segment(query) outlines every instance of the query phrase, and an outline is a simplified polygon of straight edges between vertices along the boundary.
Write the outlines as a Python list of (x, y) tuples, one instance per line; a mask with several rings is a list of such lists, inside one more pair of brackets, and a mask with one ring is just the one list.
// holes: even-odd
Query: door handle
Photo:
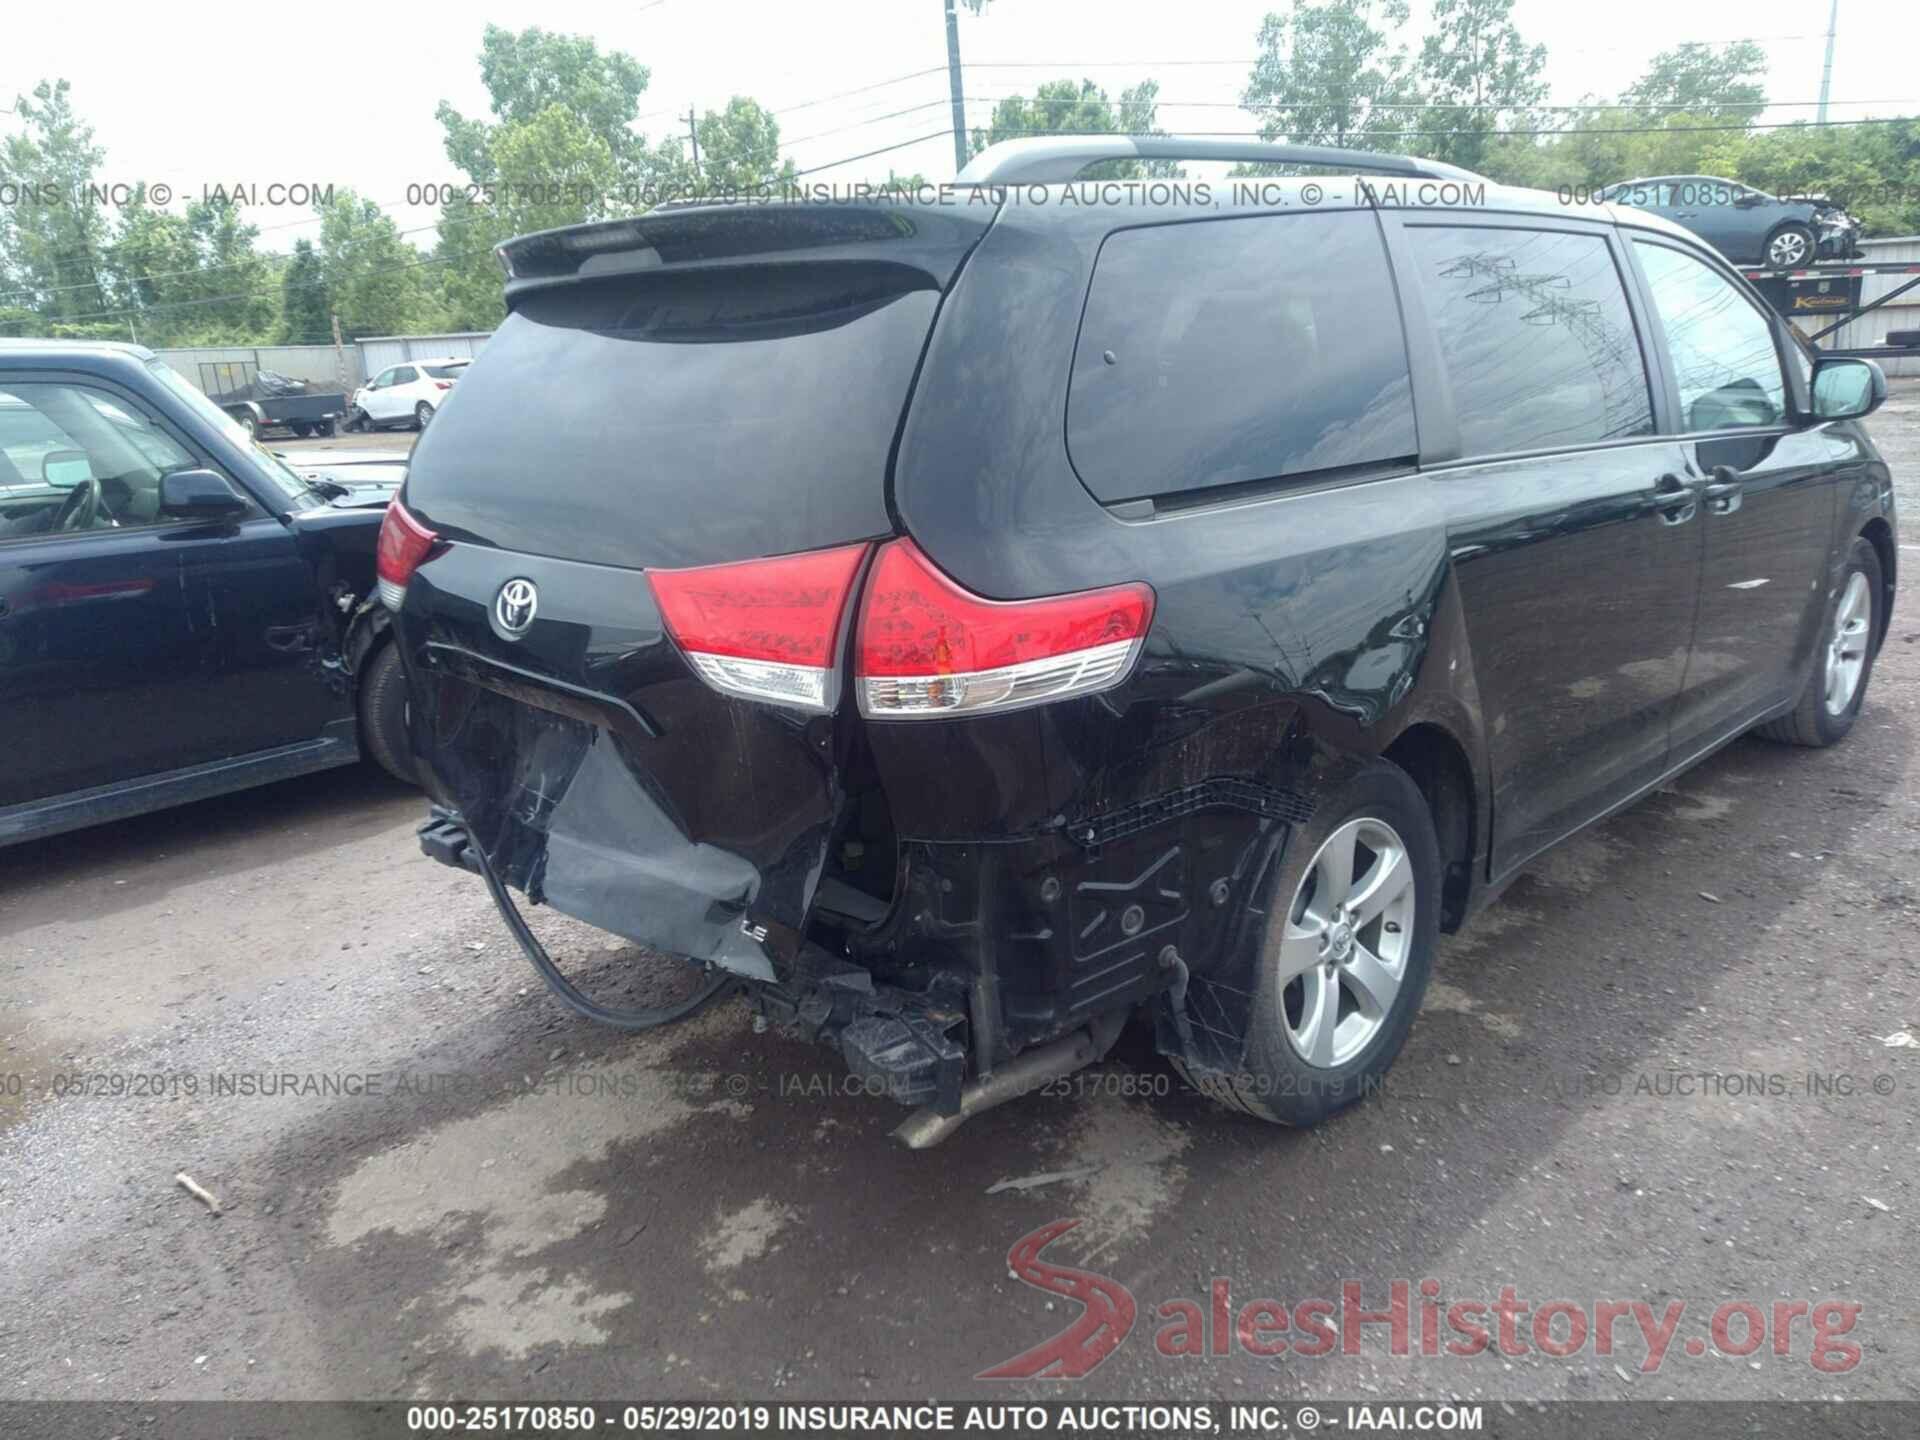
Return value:
[(1664, 523), (1670, 525), (1684, 524), (1693, 518), (1696, 506), (1693, 490), (1676, 474), (1664, 474), (1655, 484), (1651, 508), (1659, 512)]
[(1740, 509), (1744, 488), (1744, 480), (1730, 466), (1714, 466), (1711, 481), (1702, 489), (1701, 493), (1711, 512), (1717, 514), (1729, 514)]

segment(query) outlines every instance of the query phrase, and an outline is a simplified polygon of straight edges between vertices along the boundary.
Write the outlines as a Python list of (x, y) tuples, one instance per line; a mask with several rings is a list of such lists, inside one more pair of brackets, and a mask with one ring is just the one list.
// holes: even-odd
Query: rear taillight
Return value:
[(442, 391), (450, 390), (452, 387), (452, 382), (448, 381), (435, 381), (435, 389)]
[(418, 566), (439, 550), (442, 544), (437, 534), (423, 526), (397, 499), (389, 502), (377, 542), (376, 567), (379, 597), (389, 610), (398, 611), (404, 599), (408, 583)]
[(664, 624), (706, 682), (725, 693), (819, 711), (831, 710), (838, 699), (836, 663), (853, 584), (870, 547), (863, 543), (828, 550), (679, 570), (651, 570), (647, 572)]
[(974, 596), (936, 569), (912, 541), (900, 539), (881, 546), (864, 590), (856, 646), (855, 670), (861, 711), (872, 718), (927, 718), (1006, 709), (1105, 690), (1125, 679), (1150, 627), (1155, 598), (1150, 586), (1137, 583), (1027, 601), (1001, 602)]

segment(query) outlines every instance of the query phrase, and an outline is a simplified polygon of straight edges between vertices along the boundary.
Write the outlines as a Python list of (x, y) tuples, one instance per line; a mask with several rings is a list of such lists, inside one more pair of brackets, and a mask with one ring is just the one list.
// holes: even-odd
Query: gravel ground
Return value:
[[(1867, 708), (1851, 740), (1820, 754), (1742, 740), (1663, 791), (1550, 855), (1444, 951), (1421, 1019), (1386, 1094), (1309, 1133), (1276, 1131), (1209, 1108), (1136, 1046), (1062, 1095), (1038, 1095), (970, 1122), (946, 1147), (910, 1154), (886, 1139), (901, 1113), (884, 1101), (835, 1092), (837, 1065), (777, 1035), (756, 1036), (737, 1002), (672, 1031), (628, 1038), (576, 1020), (549, 1001), (469, 877), (432, 865), (415, 849), (420, 799), (366, 770), (309, 778), (5, 853), (0, 867), (0, 1384), (9, 1398), (498, 1397), (895, 1398), (994, 1390), (981, 1371), (1060, 1330), (1079, 1307), (1050, 1299), (1009, 1275), (1007, 1252), (1037, 1226), (1078, 1219), (1046, 1257), (1098, 1271), (1138, 1302), (1136, 1330), (1091, 1382), (1101, 1396), (1912, 1397), (1920, 1050), (1884, 1044), (1920, 1019), (1920, 615), (1897, 611)], [(1657, 1367), (1633, 1319), (1621, 1319), (1612, 1354), (1393, 1355), (1383, 1326), (1352, 1355), (1158, 1354), (1154, 1340), (1173, 1301), (1330, 1298), (1355, 1281), (1367, 1309), (1385, 1309), (1394, 1280), (1441, 1305), (1645, 1302), (1662, 1319), (1682, 1305)], [(1749, 1301), (1780, 1340), (1774, 1305), (1857, 1306), (1818, 1364), (1807, 1318), (1786, 1325), (1785, 1349), (1711, 1344), (1710, 1314)], [(1902, 384), (1872, 428), (1902, 480), (1910, 537), (1920, 506), (1920, 384)], [(557, 927), (572, 964), (614, 959), (607, 936)], [(56, 1095), (53, 1076), (108, 1077), (109, 1094)], [(184, 1171), (219, 1198), (217, 1217), (174, 1182)], [(997, 1181), (1051, 1174), (1050, 1183), (996, 1189)]]

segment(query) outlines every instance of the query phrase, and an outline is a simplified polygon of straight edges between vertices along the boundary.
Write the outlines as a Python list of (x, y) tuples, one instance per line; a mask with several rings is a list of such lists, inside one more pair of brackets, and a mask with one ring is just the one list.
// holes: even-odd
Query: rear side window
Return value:
[(1648, 379), (1621, 278), (1604, 238), (1588, 234), (1481, 227), (1415, 227), (1408, 230), (1416, 274), (1454, 397), (1464, 453), (1471, 456), (1579, 445), (1653, 433), (1653, 420)]
[(1337, 211), (1208, 221), (1120, 231), (1107, 238), (1097, 261), (1074, 360), (1067, 419), (1068, 448), (1078, 475), (1096, 497), (1107, 503), (1329, 470), (1411, 460), (1417, 449), (1406, 350), (1391, 276), (1377, 222), (1369, 211)]

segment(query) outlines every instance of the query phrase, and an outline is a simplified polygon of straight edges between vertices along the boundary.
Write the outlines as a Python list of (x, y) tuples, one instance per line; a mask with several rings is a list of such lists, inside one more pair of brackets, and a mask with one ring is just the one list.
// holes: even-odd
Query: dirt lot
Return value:
[[(1547, 860), (1443, 952), (1424, 1014), (1384, 1096), (1311, 1133), (1275, 1131), (1210, 1109), (1150, 1056), (1132, 1052), (1079, 1085), (980, 1117), (941, 1150), (909, 1154), (886, 1139), (901, 1113), (882, 1100), (838, 1093), (835, 1061), (752, 1027), (738, 1003), (665, 1034), (630, 1039), (574, 1019), (550, 1001), (498, 925), (477, 882), (422, 859), (411, 836), (422, 802), (367, 770), (323, 775), (10, 852), (0, 858), (0, 1377), (7, 1397), (900, 1398), (991, 1390), (976, 1374), (1059, 1331), (1078, 1312), (1010, 1276), (1008, 1247), (1047, 1221), (1081, 1219), (1046, 1255), (1117, 1280), (1138, 1301), (1139, 1324), (1090, 1384), (1100, 1396), (1904, 1397), (1920, 1372), (1911, 1280), (1920, 1251), (1920, 1052), (1883, 1039), (1920, 1026), (1920, 621), (1910, 602), (1896, 616), (1862, 721), (1847, 745), (1817, 754), (1747, 740)], [(1216, 1276), (1244, 1301), (1339, 1299), (1345, 1280), (1382, 1311), (1394, 1280), (1437, 1282), (1437, 1303), (1619, 1302), (1685, 1306), (1657, 1369), (1636, 1323), (1620, 1321), (1612, 1354), (1501, 1353), (1395, 1357), (1384, 1326), (1369, 1326), (1355, 1355), (1158, 1354), (1159, 1306), (1184, 1297), (1208, 1314)], [(1907, 382), (1872, 427), (1902, 478), (1908, 565), (1920, 564), (1920, 383)], [(1857, 1321), (1819, 1359), (1800, 1301), (1857, 1304)], [(1715, 1347), (1710, 1315), (1727, 1302), (1751, 1302), (1773, 1341), (1742, 1354), (1743, 1320)], [(217, 1219), (173, 1181), (180, 1170), (219, 1196)], [(55, 1076), (80, 1077), (105, 1093), (55, 1095)], [(1057, 1382), (1026, 1382), (1012, 1394), (1060, 1395)]]

